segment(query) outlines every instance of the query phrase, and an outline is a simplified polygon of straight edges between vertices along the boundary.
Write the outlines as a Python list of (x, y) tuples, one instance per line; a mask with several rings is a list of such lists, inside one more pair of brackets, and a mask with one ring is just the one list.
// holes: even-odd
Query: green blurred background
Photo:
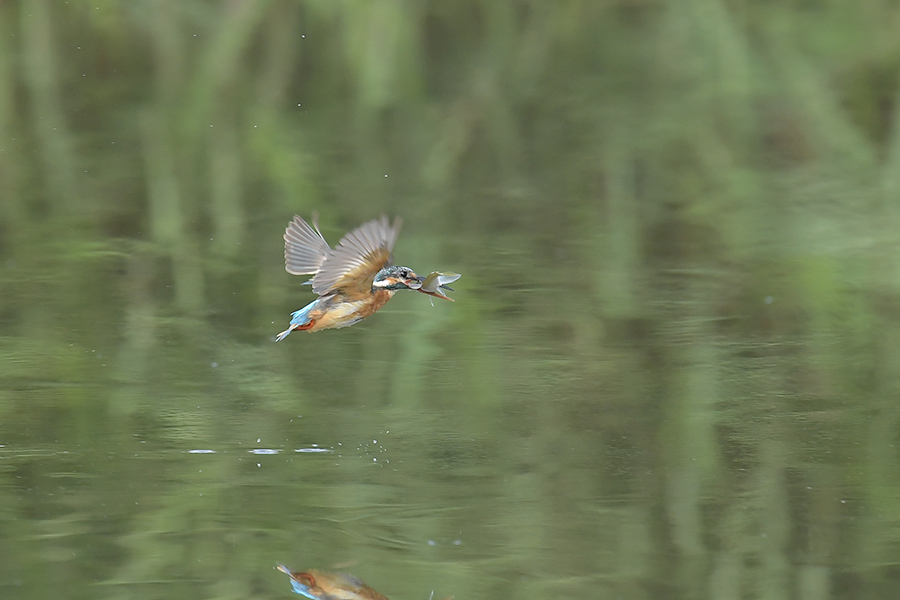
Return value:
[[(459, 599), (897, 599), (900, 593), (900, 5), (886, 0), (596, 0), (338, 1), (0, 0), (0, 596), (13, 599), (290, 598), (289, 583), (273, 566), (344, 568), (395, 600), (453, 596)], [(281, 234), (291, 215), (315, 212), (329, 241), (382, 212), (404, 218), (396, 260), (415, 269), (460, 271), (455, 304), (401, 292), (381, 312), (350, 329), (271, 340), (313, 295), (283, 268)]]

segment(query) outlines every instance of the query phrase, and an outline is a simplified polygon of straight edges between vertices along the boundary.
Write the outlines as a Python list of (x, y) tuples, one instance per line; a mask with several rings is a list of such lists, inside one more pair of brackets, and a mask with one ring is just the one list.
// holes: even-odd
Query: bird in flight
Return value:
[(450, 288), (445, 285), (459, 278), (435, 272), (427, 277), (421, 277), (408, 267), (393, 265), (391, 254), (399, 233), (402, 221), (398, 218), (391, 224), (386, 216), (365, 223), (343, 236), (336, 247), (331, 248), (319, 230), (316, 215), (312, 220), (312, 226), (296, 214), (284, 232), (286, 272), (295, 275), (313, 275), (308, 282), (319, 297), (304, 307), (292, 313), (289, 328), (276, 336), (276, 342), (285, 338), (293, 331), (316, 331), (350, 326), (371, 315), (383, 306), (397, 290), (408, 289), (451, 300), (441, 290)]

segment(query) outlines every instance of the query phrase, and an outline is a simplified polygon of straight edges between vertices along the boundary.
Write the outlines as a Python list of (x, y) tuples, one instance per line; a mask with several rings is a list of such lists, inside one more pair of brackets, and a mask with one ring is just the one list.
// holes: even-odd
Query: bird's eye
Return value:
[(404, 278), (409, 278), (410, 273), (409, 272), (408, 270), (402, 270), (401, 272), (401, 276)]

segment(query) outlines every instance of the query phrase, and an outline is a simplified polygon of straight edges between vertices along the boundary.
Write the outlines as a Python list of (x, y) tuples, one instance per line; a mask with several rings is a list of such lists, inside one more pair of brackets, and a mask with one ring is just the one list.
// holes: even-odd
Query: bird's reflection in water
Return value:
[(305, 572), (294, 572), (282, 564), (277, 564), (277, 569), (290, 577), (294, 592), (312, 600), (389, 600), (387, 597), (372, 589), (359, 579), (352, 575), (341, 573), (330, 573), (312, 569)]
[[(287, 567), (279, 563), (276, 568), (290, 577), (292, 586), (294, 592), (311, 600), (389, 600), (387, 597), (367, 586), (363, 581), (352, 575), (341, 573), (332, 573), (311, 569), (305, 572), (294, 572)], [(444, 600), (452, 600), (452, 596)]]

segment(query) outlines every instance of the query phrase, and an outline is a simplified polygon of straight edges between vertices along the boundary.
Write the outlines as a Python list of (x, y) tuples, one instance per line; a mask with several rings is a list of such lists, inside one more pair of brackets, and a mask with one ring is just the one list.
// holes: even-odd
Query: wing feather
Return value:
[(284, 235), (285, 247), (284, 254), (286, 272), (295, 275), (315, 275), (326, 261), (331, 250), (318, 228), (317, 217), (314, 213), (312, 226), (299, 216), (295, 215), (287, 227)]
[(345, 235), (334, 249), (330, 251), (312, 281), (313, 291), (321, 296), (339, 289), (360, 293), (370, 292), (374, 277), (378, 271), (391, 263), (391, 253), (398, 237), (402, 221), (398, 217), (392, 225), (384, 214), (380, 219), (367, 222)]

